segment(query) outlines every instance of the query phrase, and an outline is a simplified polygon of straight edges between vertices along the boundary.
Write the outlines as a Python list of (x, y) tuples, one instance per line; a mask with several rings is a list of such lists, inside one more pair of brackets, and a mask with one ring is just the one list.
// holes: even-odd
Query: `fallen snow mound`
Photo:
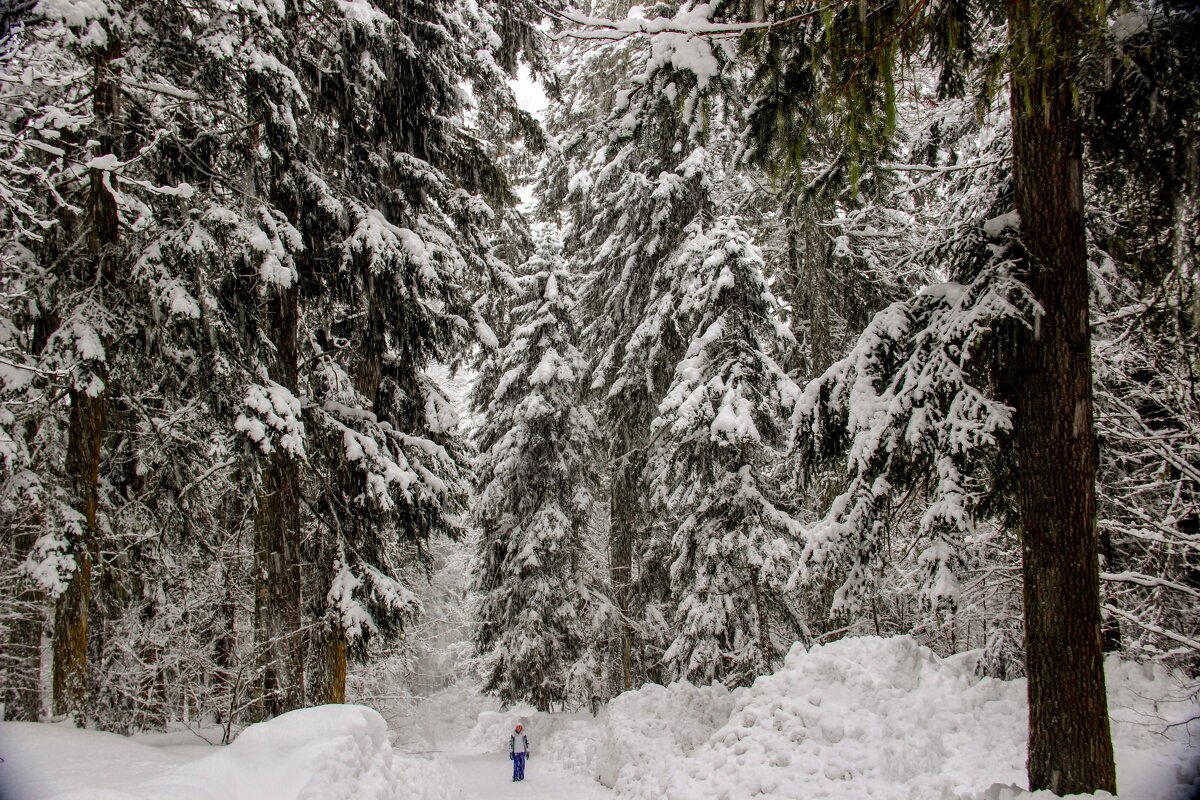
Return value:
[(199, 782), (228, 775), (218, 796), (251, 800), (268, 796), (301, 800), (389, 800), (412, 795), (403, 770), (398, 765), (387, 736), (387, 724), (378, 713), (366, 707), (329, 705), (294, 711), (246, 729), (225, 749), (179, 770), (170, 780), (183, 782), (186, 776)]
[(710, 797), (816, 798), (871, 797), (876, 800), (954, 798), (968, 790), (1023, 780), (1025, 740), (1007, 733), (1024, 729), (1024, 685), (978, 678), (957, 662), (944, 660), (907, 638), (862, 637), (842, 640), (807, 651), (795, 646), (778, 673), (760, 678), (751, 688), (736, 695), (734, 708), (726, 724), (688, 758), (642, 776), (622, 774), (625, 793), (632, 797), (690, 799), (702, 785)]
[(245, 729), (228, 747), (216, 748), (198, 758), (182, 756), (168, 748), (148, 747), (111, 734), (76, 730), (55, 725), (11, 724), (2, 730), (6, 761), (0, 774), (0, 795), (32, 799), (78, 800), (104, 797), (113, 800), (390, 800), (417, 798), (440, 800), (453, 796), (444, 776), (435, 780), (430, 761), (397, 757), (389, 743), (386, 722), (377, 712), (363, 706), (331, 705), (294, 711)]
[[(779, 671), (725, 697), (715, 688), (706, 699), (696, 687), (646, 687), (614, 699), (606, 725), (607, 757), (618, 766), (615, 786), (620, 796), (647, 800), (869, 798), (873, 800), (993, 800), (1036, 797), (1024, 792), (1027, 714), (1025, 682), (978, 678), (971, 654), (944, 659), (906, 637), (857, 637), (805, 650), (797, 644)], [(1182, 679), (1161, 669), (1113, 660), (1106, 666), (1122, 800), (1170, 800), (1193, 797), (1198, 778), (1185, 724), (1172, 729), (1168, 725), (1197, 716), (1196, 704), (1181, 687)], [(707, 699), (709, 714), (698, 711)]]
[[(706, 742), (728, 719), (734, 707), (734, 697), (724, 685), (696, 686), (686, 682), (677, 682), (668, 686), (648, 685), (637, 691), (624, 693), (610, 703), (604, 720), (600, 750), (592, 765), (594, 774), (606, 786), (618, 788), (631, 787), (646, 778), (645, 790), (653, 785), (657, 777), (668, 777), (654, 767), (684, 757)], [(649, 796), (665, 797), (666, 786), (656, 787)]]

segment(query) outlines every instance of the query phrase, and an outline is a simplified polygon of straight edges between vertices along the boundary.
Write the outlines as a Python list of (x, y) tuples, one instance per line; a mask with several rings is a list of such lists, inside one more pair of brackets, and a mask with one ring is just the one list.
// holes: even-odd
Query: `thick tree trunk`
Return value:
[[(273, 717), (305, 705), (302, 585), (303, 575), (300, 461), (277, 447), (263, 465), (260, 485), (256, 494), (255, 533), (255, 651), (257, 660), (259, 713), (261, 718)], [(266, 333), (276, 351), (267, 369), (270, 379), (298, 395), (299, 371), (299, 282), (294, 278), (290, 285), (269, 287)], [(273, 164), (270, 188), (272, 203), (294, 225), (298, 225), (300, 217), (299, 199), (291, 171), (293, 141), (276, 142), (282, 157)], [(284, 0), (282, 8), (293, 57), (299, 20), (295, 2)]]
[(73, 715), (80, 726), (86, 722), (88, 713), (88, 614), (91, 601), (91, 581), (93, 565), (98, 558), (98, 478), (105, 405), (105, 392), (96, 397), (74, 389), (70, 394), (71, 404), (66, 470), (78, 501), (81, 520), (81, 536), (73, 548), (75, 568), (64, 591), (57, 599), (55, 607), (53, 658), (53, 714), (58, 715)]
[(313, 700), (315, 704), (341, 704), (346, 702), (347, 653), (347, 642), (345, 634), (339, 625), (335, 627), (327, 624), (321, 627), (321, 638), (318, 648), (320, 667), (318, 674), (314, 675)]
[(1015, 421), (1018, 506), (1021, 520), (1030, 732), (1028, 766), (1030, 789), (1065, 794), (1116, 791), (1102, 659), (1096, 515), (1096, 445), (1093, 426), (1088, 277), (1084, 232), (1081, 125), (1074, 94), (1079, 39), (1088, 28), (1089, 8), (1050, 0), (1011, 0), (1010, 17), (1015, 199), (1026, 257), (1026, 281), (1045, 311), (1031, 329), (1020, 333), (1013, 353)]
[(788, 226), (789, 273), (793, 276), (790, 299), (796, 312), (795, 324), (800, 328), (794, 331), (797, 341), (804, 345), (805, 363), (800, 365), (806, 376), (818, 376), (836, 360), (838, 351), (833, 338), (833, 324), (831, 307), (838, 295), (830, 280), (828, 250), (830, 246), (828, 233), (818, 224), (819, 207), (803, 209)]
[[(80, 378), (80, 385), (71, 389), (66, 466), (67, 477), (74, 493), (81, 520), (81, 535), (72, 548), (76, 568), (55, 606), (53, 658), (53, 710), (56, 715), (72, 714), (81, 725), (86, 722), (88, 709), (88, 615), (91, 602), (91, 579), (93, 566), (99, 557), (98, 500), (98, 478), (109, 377), (103, 362), (89, 365), (100, 387)], [(92, 274), (82, 276), (84, 285), (93, 281), (98, 303), (103, 303), (106, 286), (114, 280), (116, 251), (120, 238), (118, 205), (108, 184), (113, 178), (103, 170), (93, 169), (89, 176), (88, 240)], [(107, 46), (95, 55), (93, 103), (100, 154), (117, 154), (117, 122), (120, 111), (120, 72), (114, 63), (121, 54), (115, 35), (109, 33)], [(112, 341), (104, 340), (106, 351), (111, 349)]]
[[(254, 522), (256, 591), (255, 596), (255, 649), (259, 672), (260, 716), (266, 719), (304, 705), (304, 653), (302, 627), (301, 493), (300, 464), (295, 457), (278, 448), (263, 463)], [(298, 388), (298, 290), (294, 283), (290, 288), (273, 288), (270, 292), (268, 334), (276, 349), (274, 360), (269, 369), (270, 378), (295, 394)]]

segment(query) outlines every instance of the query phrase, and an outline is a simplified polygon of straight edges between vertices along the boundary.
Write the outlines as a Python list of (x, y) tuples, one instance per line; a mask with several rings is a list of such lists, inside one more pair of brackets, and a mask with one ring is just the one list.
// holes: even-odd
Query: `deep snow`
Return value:
[[(857, 637), (806, 650), (796, 645), (777, 674), (760, 678), (751, 688), (728, 692), (720, 687), (648, 686), (612, 700), (595, 725), (553, 725), (538, 738), (542, 750), (558, 762), (614, 787), (617, 797), (642, 800), (834, 799), (905, 800), (1008, 800), (1034, 797), (1024, 790), (1027, 722), (1026, 683), (977, 677), (973, 653), (943, 659), (908, 638)], [(1106, 666), (1120, 796), (1125, 800), (1191, 800), (1200, 796), (1200, 722), (1195, 683), (1154, 666), (1112, 660)], [(493, 715), (483, 714), (469, 742), (492, 739), (506, 726)], [(531, 731), (546, 724), (530, 717)]]
[[(540, 714), (527, 707), (499, 711), (494, 702), (472, 696), (473, 686), (459, 685), (428, 699), (389, 732), (381, 715), (364, 706), (328, 706), (294, 712), (246, 729), (228, 747), (212, 747), (187, 732), (129, 738), (59, 725), (0, 723), (0, 800), (392, 800), (551, 800), (647, 799), (659, 800), (820, 799), (854, 800), (1043, 800), (1020, 789), (1024, 782), (1026, 719), (1024, 682), (977, 678), (971, 653), (943, 659), (907, 638), (861, 637), (791, 652), (781, 670), (733, 693), (719, 686), (648, 686), (617, 698), (595, 719), (585, 714)], [(1200, 710), (1193, 682), (1155, 667), (1110, 660), (1106, 667), (1122, 800), (1189, 800), (1200, 795)], [(507, 735), (518, 721), (529, 729), (532, 754), (525, 783), (513, 784), (507, 754)]]
[[(474, 720), (461, 720), (449, 712), (441, 725), (430, 724), (393, 750), (383, 717), (367, 707), (348, 705), (304, 709), (246, 729), (227, 747), (214, 747), (188, 732), (131, 738), (58, 724), (0, 723), (0, 800), (332, 800), (561, 800), (604, 800), (613, 794), (591, 779), (560, 770), (550, 758), (531, 758), (524, 783), (513, 784), (507, 753), (507, 733), (485, 747), (464, 747), (465, 734)], [(427, 746), (430, 734), (441, 740), (444, 749), (405, 753), (406, 748)]]
[[(388, 740), (386, 723), (376, 711), (360, 706), (346, 705), (298, 710), (244, 730), (228, 747), (177, 746), (178, 736), (169, 736), (161, 746), (112, 734), (74, 729), (62, 724), (6, 723), (0, 726), (0, 796), (7, 800), (287, 800), (385, 800), (404, 797), (452, 798), (453, 794), (428, 792), (433, 782), (427, 761), (395, 755)], [(439, 776), (439, 782), (449, 790), (449, 783)]]

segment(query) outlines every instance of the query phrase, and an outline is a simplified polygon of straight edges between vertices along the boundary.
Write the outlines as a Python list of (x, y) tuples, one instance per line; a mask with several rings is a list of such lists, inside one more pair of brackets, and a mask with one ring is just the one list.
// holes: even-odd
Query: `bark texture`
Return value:
[[(70, 392), (66, 472), (81, 520), (80, 535), (73, 544), (75, 568), (63, 593), (56, 599), (54, 625), (52, 707), (55, 715), (73, 715), (81, 726), (88, 717), (88, 623), (93, 565), (99, 560), (99, 531), (97, 520), (99, 497), (98, 480), (108, 388), (108, 373), (103, 363), (86, 364), (99, 384), (81, 375)], [(115, 277), (116, 248), (120, 241), (118, 204), (110, 186), (113, 177), (104, 170), (92, 169), (89, 175), (87, 234), (89, 256), (86, 274), (79, 276), (83, 285), (93, 284), (96, 304), (103, 306), (106, 290)], [(93, 80), (93, 105), (99, 153), (118, 155), (118, 122), (121, 105), (120, 73), (117, 60), (122, 53), (115, 35), (109, 32), (106, 46), (95, 53)], [(111, 336), (101, 338), (107, 352), (112, 348)]]
[(82, 391), (74, 390), (70, 393), (71, 405), (66, 468), (78, 503), (81, 535), (72, 548), (75, 568), (65, 589), (57, 598), (55, 606), (53, 660), (53, 714), (58, 715), (73, 715), (81, 726), (86, 722), (88, 715), (88, 616), (91, 603), (91, 585), (93, 566), (99, 555), (97, 516), (98, 508), (98, 477), (105, 407), (105, 395), (91, 396)]
[(317, 704), (342, 704), (346, 702), (346, 686), (348, 645), (344, 631), (339, 625), (334, 626), (327, 623), (321, 627), (321, 645), (319, 649), (320, 659), (319, 669), (313, 680), (316, 685), (312, 687), (313, 702)]
[[(260, 716), (265, 719), (304, 706), (304, 653), (302, 629), (302, 572), (300, 504), (301, 500), (300, 463), (294, 456), (277, 447), (262, 464), (261, 482), (256, 493), (257, 506), (254, 520), (255, 586), (255, 644), (259, 673)], [(297, 341), (298, 319), (298, 290), (294, 284), (288, 288), (272, 288), (269, 301), (268, 334), (275, 347), (275, 357), (269, 368), (270, 378), (296, 394), (298, 377)]]
[(1013, 157), (1016, 207), (1020, 215), (1028, 285), (1045, 310), (1032, 328), (1018, 334), (1009, 377), (1014, 391), (1018, 506), (1021, 519), (1030, 734), (1028, 762), (1030, 789), (1066, 794), (1116, 790), (1103, 669), (1095, 486), (1097, 461), (1093, 424), (1088, 278), (1084, 229), (1081, 121), (1075, 97), (1079, 45), (1089, 29), (1091, 9), (1076, 1), (1014, 0), (1009, 4), (1012, 70)]

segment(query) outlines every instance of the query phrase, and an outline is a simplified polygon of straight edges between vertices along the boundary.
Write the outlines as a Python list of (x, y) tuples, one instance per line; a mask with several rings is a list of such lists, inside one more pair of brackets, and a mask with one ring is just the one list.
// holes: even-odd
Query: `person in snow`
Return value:
[(513, 782), (524, 780), (525, 760), (530, 757), (528, 737), (523, 731), (523, 725), (517, 724), (514, 732), (510, 737), (509, 747), (511, 759), (513, 763)]

